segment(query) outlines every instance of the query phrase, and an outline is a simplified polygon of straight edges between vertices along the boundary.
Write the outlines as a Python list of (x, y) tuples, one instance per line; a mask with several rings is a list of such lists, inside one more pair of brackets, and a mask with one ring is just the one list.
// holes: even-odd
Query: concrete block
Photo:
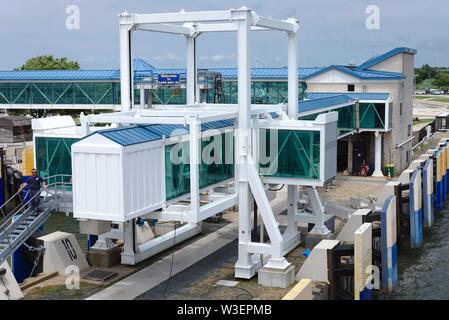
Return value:
[(0, 266), (0, 300), (17, 300), (23, 298), (22, 292), (10, 268), (9, 264), (5, 260)]
[(328, 251), (331, 250), (341, 242), (337, 240), (323, 240), (317, 245), (316, 245), (310, 254), (305, 261), (296, 275), (296, 280), (299, 281), (302, 279), (310, 279), (314, 281), (329, 282), (328, 275)]
[(258, 284), (264, 286), (269, 287), (286, 288), (290, 286), (294, 282), (295, 278), (294, 267), (293, 265), (289, 265), (286, 269), (282, 270), (283, 269), (277, 269), (273, 268), (263, 267), (258, 271)]
[(284, 300), (313, 300), (313, 293), (312, 289), (313, 287), (313, 283), (311, 279), (302, 279), (294, 286), (292, 290), (291, 290), (281, 299)]
[(120, 264), (121, 258), (121, 253), (122, 249), (118, 246), (113, 247), (106, 250), (91, 248), (88, 254), (88, 260), (90, 265), (100, 267), (109, 267)]
[(371, 273), (369, 271), (372, 264), (372, 223), (364, 223), (354, 234), (355, 241), (354, 248), (354, 300), (364, 300), (371, 299), (372, 292), (366, 285), (370, 283)]
[(58, 231), (38, 238), (44, 242), (45, 252), (43, 258), (43, 272), (48, 273), (57, 272), (61, 275), (66, 275), (66, 268), (69, 266), (77, 266), (81, 271), (89, 267), (86, 259), (80, 247), (78, 242), (73, 234)]
[(80, 234), (99, 235), (103, 234), (111, 230), (111, 223), (110, 221), (90, 220), (80, 220), (79, 222), (80, 230)]
[(339, 234), (337, 235), (336, 239), (341, 241), (344, 242), (350, 243), (354, 243), (354, 232), (362, 225), (365, 218), (371, 211), (370, 209), (360, 209), (356, 211), (349, 217), (349, 218), (347, 222), (343, 227)]
[(304, 238), (305, 247), (312, 250), (315, 246), (323, 240), (330, 239), (332, 238), (332, 233), (324, 234), (326, 235), (321, 234), (317, 234), (311, 233), (310, 232), (306, 234)]

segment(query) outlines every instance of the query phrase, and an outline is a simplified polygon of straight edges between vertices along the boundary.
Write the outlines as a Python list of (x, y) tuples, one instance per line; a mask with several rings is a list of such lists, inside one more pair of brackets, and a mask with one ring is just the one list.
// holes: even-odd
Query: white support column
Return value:
[(381, 169), (381, 165), (382, 145), (382, 136), (377, 130), (374, 135), (375, 135), (375, 169), (373, 173), (373, 177), (382, 177), (384, 176)]
[(186, 88), (187, 104), (194, 104), (198, 100), (197, 93), (197, 66), (196, 43), (196, 38), (193, 36), (186, 36), (187, 46), (187, 60), (186, 69), (187, 67), (186, 74)]
[(250, 109), (251, 105), (251, 83), (249, 46), (250, 20), (250, 10), (246, 8), (242, 8), (233, 12), (234, 17), (237, 19), (237, 43), (238, 83), (238, 103), (239, 107), (238, 118), (238, 126), (236, 138), (237, 141), (235, 151), (238, 170), (238, 190), (239, 218), (239, 241), (238, 260), (235, 266), (235, 276), (249, 279), (255, 274), (256, 264), (251, 259), (251, 255), (248, 250), (248, 246), (251, 242), (251, 194), (247, 174), (248, 155), (251, 151), (250, 131), (251, 125)]
[[(288, 115), (290, 119), (295, 120), (297, 119), (298, 109), (298, 73), (297, 50), (297, 39), (296, 32), (288, 32), (288, 108)], [(288, 239), (289, 239), (298, 235), (297, 224), (295, 220), (295, 216), (297, 209), (299, 190), (298, 186), (292, 186), (288, 185), (287, 202), (287, 228), (285, 233)]]
[(317, 190), (316, 187), (306, 187), (306, 188), (310, 203), (312, 207), (316, 222), (314, 228), (308, 233), (315, 235), (327, 236), (331, 233), (329, 229), (325, 226), (326, 218), (325, 209), (322, 203)]
[(127, 259), (133, 259), (136, 253), (135, 230), (135, 219), (132, 219), (128, 221), (123, 223), (123, 229), (124, 249), (122, 253), (122, 261)]
[(145, 90), (143, 86), (141, 86), (140, 89), (140, 108), (141, 110), (145, 109)]
[(197, 120), (193, 120), (190, 125), (190, 144), (189, 142), (190, 150), (190, 203), (190, 217), (189, 221), (196, 221), (200, 211), (199, 179), (199, 167), (201, 156), (200, 144), (201, 135), (200, 124)]
[(121, 111), (128, 111), (131, 109), (132, 101), (132, 89), (133, 81), (132, 72), (131, 49), (131, 38), (132, 20), (132, 15), (125, 11), (119, 16), (120, 22), (120, 73), (121, 95)]

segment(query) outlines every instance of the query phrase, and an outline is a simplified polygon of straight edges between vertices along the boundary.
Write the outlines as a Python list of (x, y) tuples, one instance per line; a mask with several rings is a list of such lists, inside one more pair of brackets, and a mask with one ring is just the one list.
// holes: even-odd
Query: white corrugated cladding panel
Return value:
[(160, 208), (165, 198), (165, 178), (163, 162), (163, 153), (164, 149), (160, 141), (147, 142), (124, 146), (100, 134), (94, 134), (72, 145), (72, 161), (74, 214), (74, 218), (80, 218), (109, 221), (124, 222)]
[(163, 162), (163, 156), (164, 148), (161, 144), (161, 140), (152, 142), (138, 144), (123, 147), (123, 166), (124, 210), (127, 220), (131, 219), (160, 208), (165, 198), (165, 176)]
[(121, 162), (122, 146), (100, 135), (93, 135), (72, 145), (72, 174), (74, 217), (110, 221), (123, 221), (123, 208), (122, 175)]

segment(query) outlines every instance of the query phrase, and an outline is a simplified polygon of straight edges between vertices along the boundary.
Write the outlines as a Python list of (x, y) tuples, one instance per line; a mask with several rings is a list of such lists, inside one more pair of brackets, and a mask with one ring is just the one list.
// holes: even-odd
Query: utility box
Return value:
[(436, 116), (436, 120), (435, 124), (436, 126), (436, 130), (441, 130), (445, 131), (445, 130), (449, 129), (449, 112), (442, 112)]

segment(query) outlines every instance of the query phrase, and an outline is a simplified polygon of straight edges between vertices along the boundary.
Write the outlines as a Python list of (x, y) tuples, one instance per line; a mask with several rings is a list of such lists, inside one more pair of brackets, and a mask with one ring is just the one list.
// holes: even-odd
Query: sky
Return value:
[[(447, 19), (449, 15), (449, 4), (447, 0), (273, 0), (164, 0), (0, 0), (0, 70), (11, 70), (22, 65), (27, 59), (36, 55), (49, 54), (78, 61), (83, 69), (117, 69), (119, 65), (119, 35), (118, 14), (124, 11), (140, 13), (176, 12), (182, 9), (187, 11), (220, 10), (240, 7), (245, 4), (259, 15), (282, 19), (294, 17), (300, 20), (299, 41), (299, 67), (315, 67), (333, 64), (358, 64), (373, 56), (400, 46), (410, 47), (418, 50), (414, 65), (419, 66), (426, 63), (436, 66), (449, 66), (449, 29)], [(183, 36), (137, 32), (134, 38), (134, 57), (141, 57), (156, 67), (185, 67), (185, 40)], [(232, 33), (202, 34), (198, 39), (199, 68), (216, 67), (236, 67), (236, 35)], [(287, 65), (287, 38), (283, 32), (251, 32), (251, 66), (266, 67), (282, 67)], [(366, 13), (367, 7), (375, 4), (379, 10), (378, 29), (367, 28), (366, 21), (373, 12)], [(66, 13), (67, 8), (74, 5), (79, 9), (79, 28), (68, 29), (65, 22), (72, 21), (70, 14), (74, 11)]]

